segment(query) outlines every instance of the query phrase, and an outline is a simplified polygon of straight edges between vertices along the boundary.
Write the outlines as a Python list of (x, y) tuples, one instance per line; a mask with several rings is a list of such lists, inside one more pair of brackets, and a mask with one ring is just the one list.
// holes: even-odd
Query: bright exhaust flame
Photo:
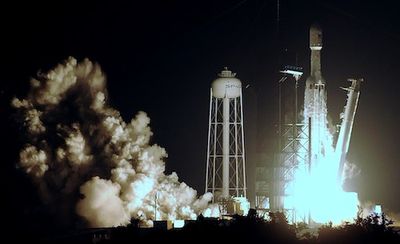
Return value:
[[(345, 221), (352, 222), (355, 218), (357, 214), (359, 203), (357, 193), (353, 192), (345, 192), (342, 187), (342, 182), (339, 182), (337, 177), (339, 168), (340, 156), (335, 151), (333, 144), (333, 136), (328, 127), (326, 100), (320, 98), (321, 113), (317, 115), (315, 120), (317, 121), (312, 129), (312, 134), (317, 138), (311, 139), (312, 147), (317, 149), (312, 152), (311, 165), (299, 165), (295, 170), (293, 186), (293, 198), (287, 204), (291, 206), (295, 211), (297, 222), (307, 221), (318, 223), (326, 223), (331, 222), (334, 224), (340, 224)], [(303, 117), (307, 118), (307, 112), (305, 109)]]
[(336, 181), (336, 171), (331, 169), (336, 166), (337, 162), (334, 157), (330, 158), (323, 158), (322, 164), (327, 164), (317, 166), (310, 171), (299, 168), (295, 174), (294, 191), (294, 207), (296, 211), (297, 219), (301, 221), (310, 217), (313, 222), (322, 223), (332, 222), (334, 224), (339, 224), (345, 221), (353, 221), (356, 216), (358, 209), (358, 202), (357, 193), (349, 192), (345, 192), (340, 184)]

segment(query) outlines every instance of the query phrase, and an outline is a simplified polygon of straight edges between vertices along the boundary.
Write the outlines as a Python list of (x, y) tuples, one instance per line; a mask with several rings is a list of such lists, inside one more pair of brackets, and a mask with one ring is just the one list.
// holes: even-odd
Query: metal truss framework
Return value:
[[(229, 98), (229, 196), (246, 197), (246, 185), (245, 162), (244, 140), (243, 123), (242, 98), (242, 93), (238, 98)], [(206, 192), (210, 192), (214, 195), (213, 202), (224, 200), (220, 198), (223, 185), (223, 177), (222, 173), (223, 169), (223, 145), (222, 141), (223, 133), (223, 103), (225, 98), (216, 98), (212, 96), (212, 91), (211, 89), (210, 108), (208, 142), (207, 156), (206, 179)]]

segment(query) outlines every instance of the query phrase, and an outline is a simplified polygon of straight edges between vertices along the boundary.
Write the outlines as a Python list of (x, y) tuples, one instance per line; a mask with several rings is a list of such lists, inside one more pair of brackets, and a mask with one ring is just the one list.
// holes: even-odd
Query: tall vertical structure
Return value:
[[(289, 222), (295, 222), (297, 217), (295, 211), (294, 191), (296, 186), (295, 177), (299, 169), (308, 166), (309, 131), (308, 124), (298, 123), (298, 101), (297, 93), (299, 80), (303, 73), (301, 67), (287, 65), (280, 72), (285, 75), (279, 81), (279, 127), (278, 151), (275, 158), (272, 171), (271, 194), (269, 198), (270, 210), (275, 212), (279, 211), (285, 213)], [(293, 75), (294, 82), (290, 79), (286, 79)]]
[[(305, 184), (297, 189), (296, 196), (303, 204), (299, 206), (302, 216), (307, 215), (308, 210), (308, 219), (309, 223), (317, 222), (321, 223), (331, 221), (337, 223), (341, 221), (354, 218), (357, 212), (357, 208), (358, 202), (356, 193), (349, 192), (345, 192), (338, 181), (343, 172), (343, 167), (347, 150), (359, 92), (359, 80), (352, 81), (352, 87), (345, 89), (349, 91), (348, 97), (349, 97), (345, 110), (345, 117), (342, 122), (342, 126), (335, 153), (333, 134), (329, 129), (327, 113), (327, 97), (326, 84), (321, 74), (322, 31), (320, 27), (314, 24), (310, 29), (311, 69), (311, 73), (306, 81), (304, 107), (304, 121), (308, 124), (310, 133), (309, 160), (309, 165), (307, 174), (298, 170), (299, 176), (296, 181)], [(341, 211), (329, 213), (320, 206), (329, 206), (330, 204)]]
[[(350, 79), (352, 85), (344, 90), (348, 90), (348, 98), (342, 118), (342, 124), (335, 149), (333, 141), (333, 134), (329, 129), (327, 114), (327, 97), (326, 84), (321, 74), (322, 29), (317, 25), (312, 25), (310, 29), (311, 71), (305, 85), (304, 108), (302, 119), (302, 123), (298, 123), (297, 100), (297, 83), (302, 73), (295, 67), (287, 66), (280, 72), (286, 75), (279, 80), (279, 131), (278, 149), (269, 168), (264, 171), (265, 180), (259, 184), (259, 194), (256, 199), (257, 207), (271, 212), (285, 212), (288, 222), (325, 223), (329, 221), (336, 223), (353, 219), (357, 212), (358, 201), (356, 192), (344, 192), (341, 182), (344, 176), (345, 166), (349, 143), (360, 91), (361, 80)], [(296, 81), (293, 86), (291, 82), (287, 82), (287, 75), (292, 75)]]
[(323, 144), (331, 141), (327, 138), (325, 138), (327, 129), (327, 93), (325, 87), (325, 81), (322, 77), (321, 72), (321, 60), (322, 38), (322, 30), (320, 26), (315, 24), (310, 27), (310, 38), (311, 60), (311, 74), (306, 80), (304, 104), (304, 120), (309, 122), (311, 135), (310, 140), (311, 141), (310, 156), (311, 165), (317, 164), (320, 160), (321, 156), (325, 155), (324, 149), (329, 146)]
[(358, 103), (359, 98), (360, 94), (360, 85), (363, 79), (347, 79), (352, 83), (350, 87), (341, 89), (348, 91), (346, 105), (344, 111), (341, 115), (342, 121), (338, 138), (336, 145), (335, 152), (339, 160), (338, 179), (338, 183), (342, 185), (344, 171), (344, 167), (349, 147), (353, 125)]
[(210, 94), (209, 125), (207, 155), (206, 180), (206, 192), (210, 192), (214, 195), (213, 202), (221, 202), (229, 200), (232, 197), (246, 197), (246, 184), (245, 159), (243, 121), (242, 92), (242, 85), (240, 80), (236, 78), (236, 74), (232, 72), (226, 68), (218, 74), (218, 78), (212, 82)]

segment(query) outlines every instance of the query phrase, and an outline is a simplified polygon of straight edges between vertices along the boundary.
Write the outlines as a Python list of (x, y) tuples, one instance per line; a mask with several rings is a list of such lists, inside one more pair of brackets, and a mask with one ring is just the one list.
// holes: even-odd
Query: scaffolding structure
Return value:
[(222, 207), (222, 213), (227, 212), (227, 204), (234, 198), (246, 198), (246, 179), (245, 156), (244, 140), (242, 95), (241, 82), (235, 76), (235, 74), (225, 68), (219, 75), (219, 77), (212, 83), (212, 87), (210, 91), (209, 129), (208, 138), (205, 192), (211, 192), (213, 195), (213, 203), (219, 203)]
[[(285, 66), (285, 69), (280, 72), (284, 74), (278, 82), (279, 103), (279, 112), (277, 149), (273, 157), (265, 164), (256, 169), (260, 175), (256, 175), (256, 207), (260, 215), (269, 212), (284, 212), (287, 217), (289, 222), (297, 222), (296, 212), (293, 205), (288, 204), (293, 193), (295, 172), (300, 167), (310, 168), (310, 148), (311, 122), (307, 121), (304, 123), (298, 123), (298, 98), (297, 96), (298, 84), (302, 71), (293, 66)], [(289, 84), (289, 89), (293, 89), (291, 94), (294, 103), (287, 107), (292, 111), (286, 111), (282, 105), (282, 84), (292, 75), (295, 81), (293, 86)], [(291, 120), (286, 117), (288, 112), (293, 114)]]

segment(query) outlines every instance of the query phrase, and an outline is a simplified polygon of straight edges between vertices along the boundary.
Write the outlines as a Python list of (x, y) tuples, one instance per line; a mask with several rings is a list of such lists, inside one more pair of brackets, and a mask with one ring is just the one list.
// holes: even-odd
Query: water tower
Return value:
[(241, 81), (237, 78), (235, 73), (233, 73), (226, 68), (218, 74), (218, 78), (212, 82), (210, 96), (209, 121), (207, 156), (206, 179), (206, 191), (214, 194), (213, 202), (224, 202), (236, 197), (246, 197), (246, 184), (245, 159), (243, 121), (242, 92), (242, 86)]

